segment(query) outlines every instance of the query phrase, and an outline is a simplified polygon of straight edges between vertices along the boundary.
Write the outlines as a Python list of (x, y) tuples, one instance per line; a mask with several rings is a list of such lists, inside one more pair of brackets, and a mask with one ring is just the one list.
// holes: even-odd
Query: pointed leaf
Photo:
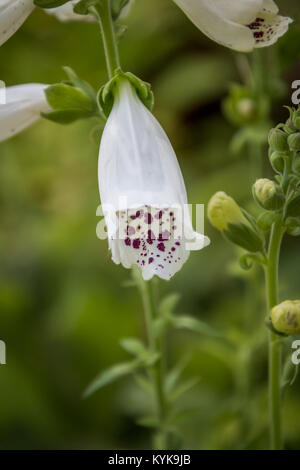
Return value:
[(117, 364), (101, 372), (95, 379), (87, 388), (84, 393), (84, 398), (89, 396), (101, 388), (105, 386), (118, 380), (123, 377), (131, 374), (135, 372), (141, 367), (140, 361), (133, 360), (135, 361)]

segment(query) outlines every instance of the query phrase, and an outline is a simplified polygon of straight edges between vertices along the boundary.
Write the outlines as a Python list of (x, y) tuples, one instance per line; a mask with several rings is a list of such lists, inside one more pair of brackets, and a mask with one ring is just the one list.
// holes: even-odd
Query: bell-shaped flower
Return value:
[(265, 47), (274, 44), (278, 38), (285, 34), (292, 20), (288, 17), (278, 15), (279, 9), (273, 0), (174, 0), (175, 2), (195, 25), (206, 35), (211, 39), (222, 45), (241, 52), (249, 52), (258, 47)]
[[(33, 0), (0, 0), (0, 46), (8, 40), (21, 26), (34, 9), (35, 7)], [(79, 15), (73, 12), (73, 5), (78, 2), (72, 0), (72, 1), (65, 4), (59, 7), (51, 9), (45, 9), (44, 11), (57, 17), (61, 21), (70, 21), (74, 20), (79, 21), (95, 21), (91, 15)]]
[(115, 90), (114, 103), (102, 136), (99, 157), (99, 184), (102, 207), (106, 222), (109, 245), (114, 262), (128, 268), (136, 265), (140, 267), (144, 279), (149, 280), (155, 275), (167, 280), (171, 278), (182, 266), (189, 257), (189, 251), (200, 249), (209, 244), (209, 239), (193, 230), (188, 206), (185, 185), (176, 156), (168, 138), (158, 122), (137, 96), (136, 90), (128, 80), (122, 80)]
[(6, 88), (6, 98), (5, 103), (0, 105), (0, 141), (5, 140), (21, 131), (32, 124), (40, 118), (41, 112), (50, 112), (52, 109), (47, 102), (44, 90), (48, 85), (32, 83), (34, 84), (27, 84), (14, 86)]

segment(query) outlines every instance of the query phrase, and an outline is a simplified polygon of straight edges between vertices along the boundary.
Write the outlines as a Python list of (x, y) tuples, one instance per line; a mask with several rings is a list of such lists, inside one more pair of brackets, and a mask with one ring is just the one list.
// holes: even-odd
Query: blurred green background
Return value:
[[(150, 432), (135, 423), (148, 405), (130, 377), (108, 387), (83, 401), (81, 392), (100, 370), (128, 357), (119, 346), (120, 338), (144, 334), (141, 302), (137, 291), (124, 285), (131, 273), (111, 262), (106, 242), (96, 239), (96, 209), (99, 203), (97, 175), (97, 162), (100, 133), (92, 132), (94, 122), (82, 121), (66, 127), (43, 121), (0, 146), (0, 338), (7, 344), (7, 365), (0, 366), (0, 449), (123, 449), (151, 447)], [(267, 448), (267, 367), (266, 346), (263, 340), (249, 355), (249, 342), (264, 335), (263, 279), (260, 272), (245, 274), (239, 269), (236, 249), (225, 242), (207, 223), (206, 230), (212, 241), (210, 248), (193, 253), (184, 268), (169, 283), (160, 283), (160, 293), (177, 292), (181, 295), (178, 310), (204, 320), (235, 340), (240, 347), (237, 355), (220, 343), (192, 333), (169, 332), (169, 362), (171, 366), (184, 354), (191, 354), (191, 360), (184, 374), (199, 378), (199, 384), (182, 398), (178, 405), (182, 410), (179, 426), (184, 437), (181, 445), (185, 448), (212, 449)], [(223, 189), (249, 208), (251, 187), (250, 163), (246, 150), (234, 155), (229, 145), (236, 130), (223, 116), (220, 103), (226, 97), (231, 82), (240, 80), (235, 54), (209, 40), (193, 26), (171, 0), (137, 0), (127, 21), (128, 31), (119, 43), (123, 67), (152, 84), (156, 100), (154, 114), (159, 119), (174, 145), (186, 182), (190, 202), (206, 204), (215, 191)], [(105, 63), (97, 25), (78, 23), (63, 24), (37, 9), (17, 33), (0, 49), (0, 77), (8, 85), (30, 82), (55, 83), (65, 78), (61, 66), (68, 65), (97, 88), (106, 81)], [(298, 0), (286, 0), (278, 2), (283, 13), (296, 19), (288, 34), (269, 53), (276, 54), (280, 73), (285, 86), (273, 104), (274, 123), (287, 119), (282, 104), (291, 104), (291, 81), (300, 78), (300, 14)], [(300, 298), (299, 238), (286, 237), (281, 262), (281, 298)], [(300, 379), (287, 391), (284, 408), (285, 447), (300, 450)], [(272, 175), (265, 150), (264, 176)], [(266, 67), (266, 77), (273, 72)]]

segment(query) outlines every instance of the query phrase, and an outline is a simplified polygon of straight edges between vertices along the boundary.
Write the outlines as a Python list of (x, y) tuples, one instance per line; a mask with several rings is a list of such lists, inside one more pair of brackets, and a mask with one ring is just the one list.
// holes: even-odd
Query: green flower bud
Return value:
[(270, 160), (271, 165), (275, 172), (280, 173), (282, 173), (284, 170), (284, 159), (288, 157), (287, 156), (286, 153), (276, 151), (271, 153), (269, 158)]
[(275, 151), (284, 152), (289, 150), (289, 147), (287, 141), (287, 135), (281, 130), (277, 128), (273, 128), (269, 133), (268, 139), (270, 147)]
[(237, 112), (243, 119), (247, 120), (251, 120), (255, 118), (257, 114), (257, 107), (255, 101), (250, 98), (244, 98), (239, 100), (236, 104), (236, 110)]
[(240, 208), (233, 198), (229, 196), (224, 192), (220, 191), (215, 194), (210, 200), (208, 204), (208, 217), (211, 224), (220, 231), (228, 230), (228, 224), (248, 224), (247, 220), (243, 214)]
[(288, 140), (288, 144), (291, 151), (299, 151), (300, 149), (300, 132), (299, 132), (289, 135)]
[(281, 333), (288, 335), (293, 335), (300, 334), (300, 300), (296, 300), (292, 301), (291, 300), (287, 300), (274, 307), (271, 312), (271, 320), (275, 330)]
[(223, 232), (225, 236), (228, 240), (250, 252), (256, 252), (261, 251), (264, 241), (254, 229), (240, 208), (234, 200), (224, 192), (218, 192), (210, 199), (208, 206), (208, 217), (212, 225), (219, 230)]
[(284, 196), (280, 191), (280, 190), (274, 181), (267, 179), (258, 179), (253, 186), (253, 194), (254, 198), (259, 205), (268, 210), (279, 210), (284, 204), (285, 200)]

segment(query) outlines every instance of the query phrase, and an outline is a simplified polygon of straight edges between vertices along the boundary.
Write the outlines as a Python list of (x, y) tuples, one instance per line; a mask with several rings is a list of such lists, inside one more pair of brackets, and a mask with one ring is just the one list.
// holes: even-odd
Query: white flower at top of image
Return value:
[(283, 17), (278, 14), (279, 9), (273, 0), (173, 0), (200, 30), (211, 39), (222, 45), (241, 52), (249, 52), (256, 48), (264, 47), (272, 45), (282, 36), (287, 32), (289, 25), (293, 20), (288, 17)]
[(39, 119), (41, 112), (49, 112), (52, 110), (47, 101), (44, 91), (48, 85), (33, 83), (31, 84), (18, 85), (6, 88), (6, 103), (0, 105), (0, 142), (9, 138), (25, 129)]
[[(34, 9), (35, 7), (33, 0), (0, 0), (0, 46), (6, 42), (21, 26)], [(73, 12), (73, 5), (78, 1), (71, 1), (57, 8), (44, 10), (44, 11), (57, 17), (61, 21), (94, 21), (93, 17), (89, 15), (78, 15)]]
[(185, 208), (187, 204), (187, 196), (184, 182), (176, 156), (168, 138), (155, 118), (139, 99), (135, 90), (128, 80), (122, 80), (115, 94), (114, 104), (106, 124), (102, 137), (99, 156), (99, 185), (101, 201), (107, 227), (108, 239), (113, 261), (127, 268), (136, 265), (140, 267), (144, 279), (149, 280), (155, 275), (168, 280), (180, 269), (189, 256), (189, 250), (201, 249), (209, 244), (209, 239), (203, 235), (194, 232), (189, 213)]
[(0, 45), (7, 41), (20, 27), (33, 10), (35, 7), (32, 0), (0, 0)]

